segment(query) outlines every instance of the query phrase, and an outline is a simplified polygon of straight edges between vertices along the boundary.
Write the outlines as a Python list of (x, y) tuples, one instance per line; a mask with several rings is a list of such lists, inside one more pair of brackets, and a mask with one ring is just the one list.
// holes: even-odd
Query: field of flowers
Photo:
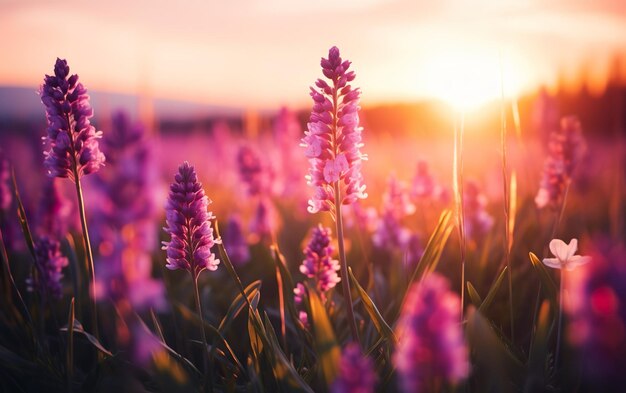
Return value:
[(175, 133), (157, 135), (118, 110), (111, 119), (99, 119), (83, 84), (67, 60), (58, 59), (38, 90), (47, 122), (40, 156), (13, 162), (11, 152), (0, 150), (0, 244), (2, 300), (0, 304), (0, 391), (12, 392), (100, 391), (168, 392), (620, 392), (626, 385), (626, 251), (623, 247), (623, 154), (620, 140), (607, 141), (584, 134), (586, 126), (573, 113), (544, 124), (544, 134), (530, 134), (518, 120), (511, 121), (511, 105), (503, 99), (498, 128), (483, 136), (467, 134), (460, 114), (454, 127), (429, 140), (377, 133), (362, 126), (359, 102), (361, 94), (353, 65), (333, 46), (322, 59), (319, 78), (311, 86), (312, 109), (305, 125), (290, 109), (280, 109), (270, 128), (252, 136), (219, 122), (209, 134), (183, 137)]

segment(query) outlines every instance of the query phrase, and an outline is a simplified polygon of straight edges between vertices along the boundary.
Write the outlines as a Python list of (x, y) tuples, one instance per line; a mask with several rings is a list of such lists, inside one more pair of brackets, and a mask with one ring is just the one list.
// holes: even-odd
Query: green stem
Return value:
[(342, 287), (344, 299), (346, 306), (348, 320), (351, 330), (352, 338), (354, 342), (359, 342), (358, 330), (356, 324), (353, 307), (350, 288), (347, 263), (345, 252), (343, 229), (341, 209), (341, 203), (339, 187), (339, 180), (334, 183), (335, 195), (336, 224), (340, 263)]
[(464, 310), (465, 288), (465, 272), (466, 250), (466, 240), (464, 224), (464, 211), (463, 158), (463, 143), (464, 121), (464, 116), (461, 112), (460, 119), (460, 127), (455, 126), (454, 161), (454, 183), (456, 204), (457, 216), (457, 226), (459, 235), (461, 260), (461, 320), (463, 320)]
[(92, 320), (94, 336), (99, 339), (98, 321), (96, 299), (96, 290), (95, 273), (92, 250), (90, 242), (86, 217), (85, 212), (83, 194), (80, 179), (76, 165), (74, 165), (73, 170), (74, 180), (76, 188), (78, 203), (78, 207), (80, 215), (82, 231), (85, 249), (85, 253), (87, 260), (87, 271), (89, 275), (91, 283), (91, 292), (90, 297), (92, 301)]
[(559, 311), (557, 331), (556, 353), (555, 356), (555, 370), (558, 370), (559, 357), (560, 353), (561, 336), (562, 326), (563, 304), (563, 284), (564, 278), (563, 269), (560, 269), (560, 275), (559, 298)]
[(206, 333), (204, 327), (204, 322), (200, 300), (197, 279), (197, 275), (195, 278), (192, 273), (192, 279), (194, 290), (196, 308), (200, 322), (200, 326), (202, 335), (203, 347), (203, 360), (205, 375), (206, 376), (208, 372), (208, 364), (209, 360), (208, 343), (206, 336)]
[(510, 231), (510, 223), (509, 219), (510, 215), (510, 200), (509, 185), (507, 163), (506, 123), (506, 118), (504, 96), (504, 87), (502, 72), (500, 68), (501, 74), (501, 137), (502, 159), (502, 172), (503, 184), (504, 206), (505, 232), (505, 255), (508, 277), (509, 307), (511, 341), (514, 342), (515, 333), (514, 326), (513, 294), (512, 273), (510, 263), (510, 250), (511, 246)]

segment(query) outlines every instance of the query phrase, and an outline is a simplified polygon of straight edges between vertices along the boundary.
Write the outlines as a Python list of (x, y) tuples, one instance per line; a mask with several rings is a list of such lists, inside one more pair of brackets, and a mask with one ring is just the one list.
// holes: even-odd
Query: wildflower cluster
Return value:
[(49, 176), (69, 178), (76, 181), (83, 175), (96, 172), (104, 165), (105, 157), (99, 148), (98, 140), (103, 135), (89, 123), (93, 113), (86, 90), (82, 84), (78, 82), (78, 75), (69, 75), (70, 68), (65, 60), (57, 59), (54, 69), (54, 76), (46, 75), (40, 91), (41, 99), (46, 108), (46, 115), (48, 123), (47, 134), (43, 141), (49, 146), (45, 154), (45, 166), (48, 172)]
[(555, 208), (561, 205), (567, 187), (573, 175), (574, 171), (585, 155), (586, 149), (586, 143), (582, 134), (582, 128), (579, 120), (573, 116), (561, 118), (561, 126), (559, 131), (553, 132), (550, 136), (550, 140), (548, 146), (548, 154), (544, 166), (543, 174), (539, 190), (535, 200), (537, 207), (542, 208), (548, 206)]
[[(314, 102), (309, 122), (302, 143), (310, 163), (310, 171), (307, 177), (308, 184), (315, 188), (314, 195), (309, 201), (309, 212), (329, 211), (334, 213), (337, 204), (350, 204), (367, 196), (361, 172), (361, 163), (366, 157), (360, 150), (362, 146), (361, 137), (362, 129), (359, 125), (359, 103), (360, 89), (353, 89), (349, 83), (355, 79), (355, 73), (349, 70), (351, 61), (341, 59), (338, 47), (332, 47), (327, 58), (322, 58), (321, 65), (324, 76), (330, 80), (330, 84), (322, 79), (318, 79), (310, 94)], [(336, 200), (338, 194), (340, 199)]]

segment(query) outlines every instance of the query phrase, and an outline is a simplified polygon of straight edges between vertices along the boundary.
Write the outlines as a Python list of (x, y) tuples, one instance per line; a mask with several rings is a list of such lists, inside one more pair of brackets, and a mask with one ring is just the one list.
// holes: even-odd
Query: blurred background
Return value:
[[(231, 134), (241, 141), (257, 141), (274, 132), (281, 108), (288, 108), (299, 128), (292, 136), (294, 146), (302, 135), (311, 106), (307, 88), (320, 76), (319, 60), (335, 44), (350, 61), (358, 76), (354, 84), (362, 89), (361, 120), (371, 162), (364, 170), (383, 187), (391, 167), (401, 178), (413, 173), (418, 157), (430, 161), (443, 179), (450, 179), (453, 128), (462, 114), (465, 122), (468, 173), (484, 175), (484, 163), (493, 163), (494, 178), (498, 178), (500, 108), (504, 103), (510, 135), (515, 130), (527, 137), (524, 155), (541, 144), (563, 115), (577, 114), (589, 139), (608, 140), (607, 150), (618, 154), (624, 127), (626, 67), (626, 3), (618, 0), (580, 1), (395, 1), (365, 0), (303, 2), (282, 0), (201, 1), (188, 0), (176, 5), (164, 0), (90, 2), (78, 1), (0, 1), (0, 131), (0, 143), (21, 173), (42, 162), (39, 139), (45, 132), (45, 114), (37, 92), (45, 73), (51, 74), (56, 57), (67, 59), (73, 73), (77, 73), (90, 93), (95, 113), (94, 124), (106, 133), (115, 110), (124, 110), (132, 121), (141, 121), (155, 144), (164, 179), (169, 179), (179, 163), (186, 159), (209, 169), (215, 135)], [(528, 183), (534, 194), (543, 159), (536, 158), (537, 167)], [(226, 155), (227, 165), (236, 166), (234, 154)], [(218, 171), (200, 170), (204, 180)], [(494, 195), (500, 192), (500, 185), (493, 183)], [(391, 161), (388, 148), (396, 150)]]

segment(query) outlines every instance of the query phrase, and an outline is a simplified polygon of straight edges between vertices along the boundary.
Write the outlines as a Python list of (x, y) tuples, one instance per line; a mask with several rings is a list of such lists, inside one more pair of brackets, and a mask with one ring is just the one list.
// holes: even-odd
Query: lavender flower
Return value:
[[(355, 79), (354, 71), (347, 72), (352, 62), (341, 59), (338, 47), (332, 47), (327, 58), (322, 58), (321, 63), (323, 74), (330, 80), (331, 84), (322, 79), (316, 81), (316, 88), (310, 87), (314, 105), (301, 146), (305, 147), (305, 154), (310, 163), (310, 172), (307, 178), (309, 185), (315, 188), (314, 196), (309, 200), (308, 212), (330, 211), (334, 214), (337, 204), (349, 204), (367, 197), (361, 171), (361, 162), (367, 157), (359, 151), (363, 145), (361, 141), (362, 129), (359, 125), (358, 105), (360, 89), (353, 89), (349, 83)], [(336, 201), (336, 191), (340, 199)]]
[(241, 221), (238, 215), (232, 215), (229, 219), (226, 225), (222, 240), (227, 251), (230, 259), (235, 265), (241, 265), (248, 261), (250, 257), (249, 247), (243, 234)]
[(295, 142), (299, 140), (299, 136), (302, 131), (301, 126), (295, 113), (286, 107), (282, 107), (279, 112), (274, 122), (273, 133), (274, 144), (278, 151), (278, 167), (281, 172), (281, 176), (282, 184), (280, 188), (283, 196), (293, 196), (298, 195), (301, 188), (300, 180), (304, 173), (305, 162), (303, 157), (295, 147)]
[(35, 274), (27, 279), (27, 289), (31, 292), (38, 292), (42, 297), (49, 296), (58, 299), (62, 297), (62, 289), (61, 280), (63, 276), (62, 269), (69, 264), (66, 257), (61, 255), (59, 242), (47, 237), (42, 237), (35, 242)]
[(592, 262), (572, 271), (567, 272), (566, 288), (569, 295), (569, 301), (565, 303), (571, 321), (568, 330), (569, 341), (584, 353), (583, 371), (585, 376), (593, 385), (597, 391), (622, 391), (626, 380), (626, 250), (623, 246), (599, 242), (598, 249), (591, 253)]
[(415, 174), (412, 185), (411, 194), (414, 198), (429, 198), (433, 196), (435, 192), (436, 184), (434, 178), (430, 172), (429, 167), (427, 162), (423, 160), (419, 160), (417, 164), (416, 174)]
[(304, 250), (305, 258), (300, 267), (300, 272), (310, 278), (313, 278), (318, 288), (322, 294), (335, 287), (341, 280), (337, 273), (340, 267), (337, 260), (332, 259), (332, 255), (335, 249), (330, 245), (331, 239), (331, 232), (330, 228), (325, 228), (320, 224), (312, 230), (310, 242)]
[(66, 61), (57, 58), (53, 76), (46, 75), (40, 91), (41, 99), (46, 108), (46, 115), (48, 123), (47, 135), (44, 139), (50, 149), (44, 153), (45, 157), (44, 163), (49, 176), (69, 178), (77, 182), (81, 176), (96, 172), (104, 165), (105, 157), (100, 151), (97, 139), (101, 138), (102, 133), (98, 131), (91, 125), (89, 120), (93, 115), (86, 89), (78, 81), (78, 75), (69, 75), (70, 69)]
[(393, 358), (400, 380), (400, 387), (403, 392), (418, 392), (427, 391), (428, 387), (436, 380), (455, 383), (467, 377), (469, 370), (468, 351), (463, 336), (459, 318), (460, 300), (458, 296), (449, 290), (449, 284), (443, 276), (433, 273), (411, 287), (407, 296), (397, 327), (399, 343)]
[(485, 196), (480, 190), (477, 183), (473, 181), (468, 181), (465, 183), (464, 194), (464, 225), (465, 233), (468, 238), (472, 238), (476, 240), (487, 234), (491, 229), (493, 227), (494, 221), (493, 217), (486, 211), (487, 200)]
[(582, 128), (578, 119), (572, 115), (561, 119), (561, 126), (560, 130), (551, 134), (548, 146), (548, 155), (545, 162), (543, 175), (538, 193), (534, 201), (539, 209), (548, 206), (556, 208), (562, 204), (567, 185), (573, 175), (574, 171), (585, 155), (586, 149), (586, 143), (582, 134)]
[(402, 220), (415, 212), (415, 205), (410, 201), (407, 187), (405, 183), (398, 180), (393, 174), (389, 179), (387, 189), (383, 196), (382, 211), (375, 230), (372, 237), (373, 242), (376, 247), (389, 252), (395, 252), (404, 253), (407, 249), (412, 235), (410, 230), (402, 225)]
[(301, 283), (297, 283), (293, 291), (294, 293), (294, 302), (296, 307), (298, 311), (298, 318), (303, 325), (308, 328), (309, 327), (308, 316), (305, 310), (304, 299), (306, 292), (306, 287)]
[(263, 194), (268, 189), (267, 180), (265, 177), (265, 171), (260, 157), (257, 152), (248, 146), (241, 146), (237, 155), (237, 161), (240, 177), (242, 181), (246, 186), (248, 195), (255, 196)]
[(249, 230), (252, 236), (253, 242), (266, 241), (264, 242), (271, 241), (276, 228), (276, 221), (277, 221), (275, 209), (271, 201), (266, 198), (261, 198), (258, 203), (256, 210), (249, 224)]
[(219, 261), (211, 251), (212, 246), (221, 241), (220, 239), (214, 239), (211, 221), (214, 217), (212, 213), (207, 211), (210, 201), (206, 196), (194, 168), (188, 162), (184, 162), (179, 168), (179, 172), (175, 176), (175, 182), (171, 184), (166, 207), (166, 216), (167, 226), (165, 230), (171, 237), (171, 241), (162, 243), (167, 253), (167, 268), (171, 270), (180, 269), (188, 270), (195, 280), (201, 271), (205, 269), (213, 271), (217, 269)]
[(362, 354), (359, 344), (355, 343), (349, 343), (343, 351), (339, 365), (339, 374), (331, 387), (331, 393), (365, 393), (374, 392), (376, 381), (376, 377), (372, 360)]
[(78, 228), (80, 224), (76, 225), (78, 218), (74, 213), (73, 207), (68, 199), (63, 195), (55, 178), (50, 178), (45, 182), (42, 199), (41, 197), (38, 213), (38, 230), (40, 234), (51, 236), (63, 236), (68, 233), (69, 226)]
[(12, 194), (11, 189), (9, 185), (10, 177), (10, 170), (8, 162), (4, 156), (2, 151), (0, 149), (0, 212), (8, 210), (10, 208), (12, 200)]

